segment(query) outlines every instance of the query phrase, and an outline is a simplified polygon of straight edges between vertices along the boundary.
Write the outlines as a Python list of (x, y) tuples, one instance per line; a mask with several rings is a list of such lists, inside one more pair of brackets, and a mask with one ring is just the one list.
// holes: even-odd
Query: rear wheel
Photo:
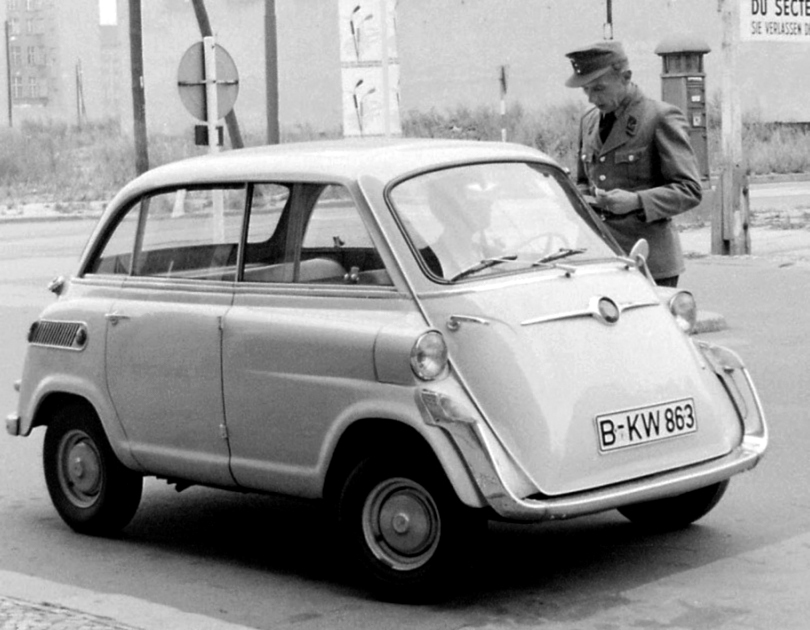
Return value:
[(338, 502), (338, 520), (349, 561), (357, 570), (364, 582), (382, 598), (408, 601), (432, 599), (446, 595), (453, 580), (447, 580), (465, 553), (472, 554), (469, 544), (487, 523), (479, 513), (461, 504), (438, 466), (426, 466), (423, 460), (418, 463), (396, 458), (371, 457), (360, 462), (347, 477)]
[(671, 530), (683, 528), (703, 517), (717, 505), (728, 487), (729, 481), (725, 480), (681, 495), (627, 506), (618, 509), (620, 513), (634, 523), (648, 528), (662, 530)]
[(122, 465), (114, 455), (96, 415), (87, 405), (73, 404), (60, 409), (48, 425), (44, 441), (43, 460), (46, 483), (54, 506), (63, 520), (77, 532), (94, 535), (113, 535), (128, 524), (136, 512), (142, 493), (142, 477)]

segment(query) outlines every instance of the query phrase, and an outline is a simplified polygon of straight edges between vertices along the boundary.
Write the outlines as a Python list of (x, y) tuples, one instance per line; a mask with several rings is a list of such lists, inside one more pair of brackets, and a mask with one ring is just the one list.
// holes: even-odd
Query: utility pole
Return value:
[(7, 19), (5, 22), (5, 38), (6, 60), (6, 68), (8, 107), (8, 118), (9, 128), (13, 127), (13, 101), (12, 78), (10, 47), (10, 26)]
[(145, 97), (143, 70), (142, 17), (141, 0), (129, 0), (129, 18), (132, 94), (133, 102), (134, 134), (136, 154), (136, 173), (140, 175), (149, 169), (148, 149), (146, 128)]
[(280, 143), (279, 114), (278, 67), (277, 50), (277, 29), (275, 0), (266, 0), (265, 25), (265, 47), (266, 81), (267, 139), (268, 144), (276, 144)]
[(722, 108), (721, 112), (722, 160), (718, 200), (712, 221), (712, 254), (739, 255), (750, 254), (751, 248), (747, 176), (745, 169), (742, 146), (742, 121), (737, 60), (740, 35), (740, 0), (721, 0), (718, 9), (722, 15), (723, 30), (721, 92)]
[[(213, 33), (206, 7), (205, 6), (204, 0), (192, 0), (193, 6), (200, 31), (203, 38), (208, 37), (213, 37)], [(242, 148), (244, 145), (236, 115), (232, 109), (225, 117), (225, 120), (231, 140), (231, 144), (233, 148)]]
[(613, 40), (613, 25), (612, 4), (612, 0), (606, 0), (606, 22), (604, 25), (604, 39), (609, 40)]

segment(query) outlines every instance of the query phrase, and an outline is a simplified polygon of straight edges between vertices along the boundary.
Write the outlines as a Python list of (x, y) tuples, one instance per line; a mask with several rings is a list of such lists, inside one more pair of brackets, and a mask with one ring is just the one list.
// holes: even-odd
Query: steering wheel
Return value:
[(511, 251), (519, 252), (528, 245), (537, 241), (543, 241), (543, 247), (536, 253), (541, 256), (564, 249), (572, 247), (565, 235), (558, 232), (547, 232), (540, 234), (536, 234), (522, 240), (518, 243), (509, 247)]

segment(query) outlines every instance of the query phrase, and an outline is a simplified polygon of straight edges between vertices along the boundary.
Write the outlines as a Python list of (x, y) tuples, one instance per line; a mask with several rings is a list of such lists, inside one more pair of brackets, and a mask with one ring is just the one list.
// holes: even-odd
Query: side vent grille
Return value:
[(28, 336), (29, 344), (75, 350), (82, 350), (86, 345), (88, 337), (86, 324), (79, 322), (74, 322), (39, 320), (32, 325)]

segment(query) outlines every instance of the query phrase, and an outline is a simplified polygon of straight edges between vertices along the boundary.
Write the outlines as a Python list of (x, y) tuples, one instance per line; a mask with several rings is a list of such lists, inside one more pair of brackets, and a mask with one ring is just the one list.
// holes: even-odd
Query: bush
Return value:
[[(16, 203), (35, 200), (61, 202), (98, 200), (105, 201), (135, 175), (135, 156), (132, 139), (114, 120), (77, 127), (59, 123), (23, 123), (20, 128), (0, 130), (0, 204), (4, 199)], [(504, 127), (509, 141), (536, 147), (572, 170), (576, 167), (578, 122), (585, 104), (569, 103), (531, 112), (518, 104), (511, 105), (503, 118), (496, 109), (483, 107), (473, 110), (464, 106), (448, 110), (410, 111), (403, 116), (403, 135), (410, 137), (454, 138), (499, 141)], [(765, 123), (750, 117), (744, 121), (743, 146), (749, 172), (755, 174), (794, 173), (810, 173), (810, 126)], [(194, 146), (190, 138), (153, 133), (148, 141), (150, 167), (206, 152), (206, 148)], [(709, 104), (709, 123), (708, 132), (710, 165), (719, 165), (720, 126), (719, 105), (716, 99)], [(300, 125), (282, 132), (283, 142), (340, 137), (339, 131), (322, 132)], [(246, 134), (245, 145), (252, 146), (264, 144), (264, 136)]]
[(570, 104), (555, 106), (536, 112), (528, 112), (519, 104), (514, 104), (507, 108), (505, 118), (491, 108), (480, 108), (474, 111), (464, 106), (442, 113), (433, 109), (428, 112), (409, 111), (403, 119), (403, 135), (410, 137), (449, 138), (497, 141), (502, 140), (502, 130), (505, 129), (508, 141), (535, 147), (572, 169), (576, 164), (576, 150), (578, 121), (584, 109), (581, 105)]

